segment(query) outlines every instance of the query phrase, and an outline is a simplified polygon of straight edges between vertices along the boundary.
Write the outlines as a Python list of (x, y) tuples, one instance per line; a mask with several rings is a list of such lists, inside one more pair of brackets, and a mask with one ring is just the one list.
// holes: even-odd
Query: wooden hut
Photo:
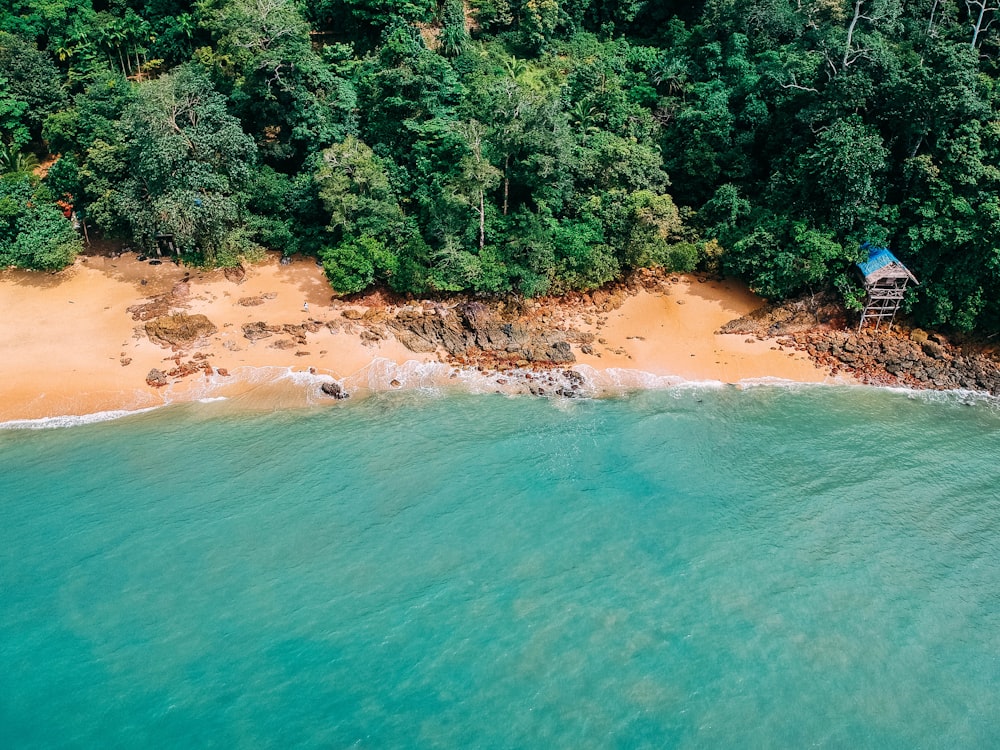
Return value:
[(868, 260), (857, 264), (866, 290), (866, 299), (858, 330), (862, 328), (867, 320), (874, 320), (876, 329), (884, 319), (888, 319), (890, 327), (903, 299), (907, 285), (911, 281), (915, 284), (919, 283), (916, 278), (888, 249), (875, 247), (866, 242), (861, 249), (868, 251)]

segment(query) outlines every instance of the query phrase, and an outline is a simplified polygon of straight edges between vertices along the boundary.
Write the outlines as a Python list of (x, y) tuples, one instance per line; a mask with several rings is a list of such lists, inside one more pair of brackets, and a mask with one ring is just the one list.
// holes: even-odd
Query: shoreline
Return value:
[[(773, 339), (716, 333), (724, 325), (764, 304), (736, 281), (647, 274), (640, 285), (526, 302), (519, 314), (534, 327), (570, 341), (573, 362), (515, 361), (520, 353), (498, 361), (494, 352), (467, 359), (441, 350), (413, 352), (394, 335), (392, 314), (443, 316), (453, 313), (455, 302), (390, 299), (378, 292), (347, 300), (335, 298), (320, 268), (308, 257), (282, 263), (275, 252), (241, 272), (191, 269), (168, 262), (153, 266), (129, 253), (120, 257), (82, 256), (69, 268), (54, 274), (9, 270), (0, 272), (0, 299), (5, 301), (0, 327), (0, 423), (133, 411), (206, 398), (243, 398), (253, 404), (260, 382), (336, 380), (354, 392), (462, 384), (474, 391), (527, 392), (561, 390), (568, 376), (583, 396), (690, 382), (740, 384), (774, 378), (779, 382), (850, 384), (858, 381), (815, 364), (807, 353), (776, 344)], [(175, 314), (206, 317), (212, 331), (185, 344), (163, 345), (150, 339), (147, 323)], [(154, 369), (165, 375), (166, 387), (154, 387), (145, 380)], [(567, 371), (588, 374), (555, 377)]]
[[(482, 375), (475, 381), (461, 378), (384, 388), (360, 388), (352, 392), (349, 401), (335, 401), (322, 394), (319, 385), (324, 376), (315, 375), (316, 382), (304, 384), (299, 376), (310, 374), (299, 371), (287, 371), (274, 379), (247, 385), (246, 381), (233, 382), (238, 391), (233, 395), (212, 395), (174, 400), (167, 399), (155, 405), (132, 409), (117, 409), (77, 414), (65, 414), (0, 421), (0, 431), (43, 430), (114, 421), (156, 412), (166, 408), (196, 404), (224, 403), (236, 408), (236, 413), (247, 414), (327, 408), (360, 403), (370, 398), (391, 393), (419, 392), (436, 396), (461, 395), (501, 395), (512, 399), (524, 396), (562, 401), (570, 400), (558, 394), (533, 395), (526, 391), (515, 392), (498, 387), (493, 379), (497, 374)], [(688, 391), (733, 389), (742, 391), (764, 388), (793, 390), (819, 388), (835, 388), (893, 393), (930, 402), (958, 404), (964, 406), (985, 406), (1000, 410), (1000, 397), (981, 390), (916, 388), (904, 385), (883, 385), (844, 381), (806, 382), (767, 377), (728, 384), (717, 380), (684, 380), (634, 371), (608, 371), (609, 377), (587, 382), (593, 387), (571, 397), (584, 400), (616, 399), (639, 393), (657, 391)], [(577, 370), (587, 379), (589, 372)], [(466, 370), (463, 375), (471, 375), (474, 371)]]

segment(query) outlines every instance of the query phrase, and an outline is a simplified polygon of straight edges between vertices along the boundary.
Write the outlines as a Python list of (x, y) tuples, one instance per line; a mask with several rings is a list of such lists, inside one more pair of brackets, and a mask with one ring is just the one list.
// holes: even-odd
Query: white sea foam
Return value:
[[(399, 364), (386, 358), (377, 358), (358, 371), (340, 379), (327, 372), (299, 370), (288, 367), (239, 367), (231, 370), (229, 375), (186, 379), (161, 390), (164, 405), (181, 402), (210, 403), (235, 399), (244, 405), (269, 409), (332, 403), (332, 399), (321, 391), (322, 384), (335, 380), (355, 398), (392, 391), (416, 391), (431, 398), (456, 391), (473, 394), (502, 394), (512, 397), (527, 395), (571, 395), (584, 398), (621, 397), (649, 390), (674, 392), (679, 398), (694, 390), (778, 388), (799, 390), (820, 387), (869, 387), (835, 380), (824, 383), (803, 383), (775, 377), (748, 378), (731, 385), (718, 380), (687, 380), (677, 375), (662, 375), (629, 368), (597, 369), (587, 365), (551, 370), (516, 369), (506, 372), (488, 372), (436, 362), (409, 361)], [(0, 424), (1, 429), (47, 429), (111, 420), (159, 408), (150, 407), (145, 409), (108, 411), (78, 416), (72, 415), (26, 420), (15, 420)], [(884, 390), (905, 394), (909, 398), (956, 404), (983, 405), (1000, 410), (1000, 399), (981, 392), (967, 391), (932, 391), (893, 387), (880, 387)], [(564, 373), (570, 369), (578, 378)]]
[[(225, 398), (219, 391), (236, 386), (238, 390), (267, 397), (260, 389), (268, 386), (291, 385), (301, 393), (304, 405), (327, 403), (331, 400), (320, 390), (323, 384), (335, 379), (349, 393), (357, 397), (392, 391), (419, 391), (432, 397), (456, 390), (470, 394), (498, 393), (513, 396), (535, 394), (551, 396), (569, 392), (581, 397), (615, 397), (647, 390), (665, 390), (716, 389), (735, 386), (718, 380), (687, 380), (677, 375), (663, 375), (627, 368), (611, 368), (600, 370), (584, 364), (550, 370), (516, 369), (504, 372), (485, 371), (443, 363), (410, 360), (400, 364), (385, 358), (376, 358), (355, 373), (337, 379), (330, 372), (297, 370), (290, 367), (241, 367), (230, 370), (229, 377), (214, 375), (198, 380), (192, 379), (167, 388), (163, 394), (165, 402), (197, 400), (204, 403)], [(741, 381), (734, 387), (800, 387), (814, 385), (774, 378), (756, 378)], [(565, 375), (565, 370), (572, 370), (580, 379)]]
[(587, 365), (578, 365), (571, 368), (581, 375), (590, 388), (599, 393), (605, 393), (611, 395), (640, 390), (661, 390), (681, 386), (691, 382), (677, 376), (661, 375), (639, 370), (624, 368), (609, 368), (605, 370), (599, 370)]
[(995, 410), (1000, 410), (1000, 397), (992, 395), (987, 392), (964, 389), (941, 390), (919, 389), (895, 386), (885, 386), (879, 388), (882, 390), (903, 395), (910, 399), (936, 403), (975, 406), (985, 406)]
[(741, 388), (746, 389), (761, 387), (797, 387), (801, 386), (810, 387), (818, 385), (823, 385), (823, 383), (806, 383), (789, 379), (770, 376), (742, 379), (735, 384)]
[(155, 406), (133, 410), (111, 410), (81, 415), (64, 415), (32, 419), (13, 420), (0, 423), (0, 429), (51, 429), (76, 426), (115, 420), (152, 411), (161, 407)]
[(398, 389), (414, 389), (438, 392), (453, 380), (452, 373), (459, 372), (455, 379), (462, 379), (467, 371), (457, 371), (444, 363), (436, 362), (423, 362), (412, 360), (399, 364), (384, 358), (377, 358), (359, 371), (343, 379), (343, 385), (350, 391), (361, 389), (373, 392), (387, 391)]

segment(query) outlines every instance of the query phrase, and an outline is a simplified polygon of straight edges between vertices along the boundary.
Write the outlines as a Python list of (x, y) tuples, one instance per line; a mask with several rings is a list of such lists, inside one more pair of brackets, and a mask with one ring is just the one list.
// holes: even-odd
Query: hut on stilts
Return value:
[(888, 319), (890, 328), (902, 302), (908, 282), (919, 283), (914, 275), (887, 248), (878, 248), (866, 242), (861, 249), (868, 251), (868, 260), (857, 264), (866, 290), (865, 306), (858, 327), (859, 333), (866, 321), (874, 320), (876, 331), (883, 320)]

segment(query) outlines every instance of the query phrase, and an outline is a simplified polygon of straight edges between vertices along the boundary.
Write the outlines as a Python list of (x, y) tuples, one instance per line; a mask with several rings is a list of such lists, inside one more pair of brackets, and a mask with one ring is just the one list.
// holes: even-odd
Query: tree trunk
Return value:
[(510, 156), (505, 157), (503, 187), (503, 214), (505, 217), (508, 213), (509, 181), (508, 171)]
[(861, 16), (860, 10), (864, 0), (856, 0), (853, 17), (848, 29), (846, 46), (842, 64), (845, 68), (850, 65), (852, 61), (850, 59), (853, 41), (853, 35), (858, 21)]
[(972, 7), (979, 7), (979, 13), (976, 21), (973, 27), (973, 34), (970, 46), (973, 50), (976, 48), (978, 38), (982, 30), (984, 18), (987, 11), (993, 11), (997, 9), (996, 7), (987, 7), (988, 0), (967, 0), (967, 4), (971, 10)]
[(480, 188), (479, 215), (479, 250), (481, 254), (484, 247), (485, 217), (484, 191)]

